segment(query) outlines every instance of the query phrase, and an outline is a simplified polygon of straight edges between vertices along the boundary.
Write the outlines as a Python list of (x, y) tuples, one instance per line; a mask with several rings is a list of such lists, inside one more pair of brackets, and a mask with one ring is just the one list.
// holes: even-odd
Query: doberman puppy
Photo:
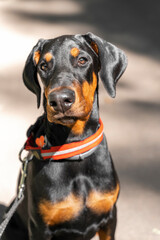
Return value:
[[(2, 239), (31, 240), (89, 240), (94, 237), (96, 233), (99, 235), (100, 240), (114, 240), (116, 224), (116, 203), (119, 193), (119, 181), (107, 145), (105, 135), (101, 133), (102, 123), (99, 119), (98, 86), (98, 72), (106, 89), (111, 97), (115, 97), (116, 93), (116, 83), (123, 73), (127, 65), (127, 60), (125, 55), (121, 50), (92, 33), (84, 35), (66, 35), (54, 39), (44, 40), (42, 38), (32, 50), (26, 62), (23, 74), (23, 79), (25, 84), (29, 90), (36, 94), (38, 107), (40, 106), (41, 98), (41, 88), (37, 76), (37, 74), (44, 87), (43, 99), (44, 109), (44, 113), (28, 131), (28, 136), (32, 136), (33, 148), (38, 150), (32, 151), (33, 157), (28, 166), (28, 173), (26, 181), (25, 197), (23, 201), (12, 218)], [(82, 142), (86, 146), (91, 144), (92, 148), (84, 150), (83, 153), (76, 152), (76, 157), (68, 155), (62, 155), (59, 160), (51, 156), (44, 160), (48, 153), (48, 149), (55, 146), (55, 152), (61, 149), (65, 146), (68, 148), (76, 146), (76, 150), (81, 148)], [(40, 160), (38, 155), (39, 147), (44, 150), (43, 159)], [(92, 146), (94, 141), (98, 141), (97, 146)]]

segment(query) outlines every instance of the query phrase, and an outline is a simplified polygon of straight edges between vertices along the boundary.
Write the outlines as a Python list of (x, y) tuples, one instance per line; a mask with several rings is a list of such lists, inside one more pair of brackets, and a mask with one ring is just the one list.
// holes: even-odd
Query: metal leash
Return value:
[(20, 204), (23, 200), (24, 198), (25, 180), (27, 176), (27, 169), (29, 161), (32, 159), (32, 155), (30, 153), (22, 160), (21, 156), (24, 149), (25, 148), (22, 148), (19, 154), (19, 158), (22, 163), (21, 176), (19, 185), (18, 190), (18, 192), (17, 196), (14, 201), (8, 212), (6, 213), (5, 214), (3, 218), (4, 219), (0, 225), (0, 240), (8, 224), (16, 210)]

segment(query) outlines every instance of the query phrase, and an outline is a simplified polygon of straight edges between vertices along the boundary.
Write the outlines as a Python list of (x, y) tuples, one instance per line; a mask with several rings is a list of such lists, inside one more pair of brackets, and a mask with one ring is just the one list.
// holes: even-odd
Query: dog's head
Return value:
[(91, 113), (98, 82), (98, 71), (105, 87), (111, 97), (115, 97), (116, 93), (116, 83), (123, 73), (127, 65), (127, 60), (125, 54), (120, 49), (91, 33), (84, 35), (76, 35), (62, 36), (54, 39), (46, 40), (41, 39), (32, 50), (26, 62), (23, 74), (23, 80), (28, 89), (32, 91), (37, 97), (37, 105), (40, 106), (41, 89), (37, 77), (38, 73), (44, 86), (44, 93), (46, 100), (46, 105), (47, 117), (50, 122), (53, 122), (68, 126), (73, 124), (78, 119), (87, 119)]

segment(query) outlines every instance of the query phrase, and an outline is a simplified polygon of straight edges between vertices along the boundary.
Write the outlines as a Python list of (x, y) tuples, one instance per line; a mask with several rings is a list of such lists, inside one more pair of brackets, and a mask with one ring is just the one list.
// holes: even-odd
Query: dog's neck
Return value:
[(57, 146), (62, 145), (66, 143), (69, 143), (77, 141), (81, 141), (85, 139), (93, 134), (98, 130), (99, 124), (99, 114), (97, 110), (98, 108), (98, 101), (97, 94), (96, 94), (93, 105), (92, 111), (87, 121), (86, 122), (83, 132), (80, 134), (76, 134), (71, 130), (73, 129), (59, 124), (51, 123), (47, 120), (47, 116), (45, 113), (45, 130), (46, 136), (48, 140), (52, 146)]

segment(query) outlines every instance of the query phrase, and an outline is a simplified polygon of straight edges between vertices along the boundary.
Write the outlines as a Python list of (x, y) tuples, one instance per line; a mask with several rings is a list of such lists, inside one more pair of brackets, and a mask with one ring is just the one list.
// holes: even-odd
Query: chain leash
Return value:
[(20, 151), (19, 156), (20, 161), (22, 162), (21, 175), (20, 181), (18, 189), (18, 193), (12, 205), (8, 211), (8, 212), (4, 214), (3, 220), (1, 224), (0, 225), (0, 239), (1, 239), (4, 232), (12, 217), (16, 210), (23, 200), (24, 198), (25, 182), (27, 175), (27, 170), (29, 161), (31, 161), (33, 155), (30, 153), (25, 157), (22, 160), (22, 153), (24, 149), (23, 147)]

